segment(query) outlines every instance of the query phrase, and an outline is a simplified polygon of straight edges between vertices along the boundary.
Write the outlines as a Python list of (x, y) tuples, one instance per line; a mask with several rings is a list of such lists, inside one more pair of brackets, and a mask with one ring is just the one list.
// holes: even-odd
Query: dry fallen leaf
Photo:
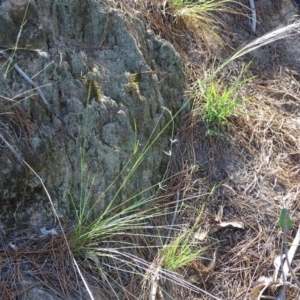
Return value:
[(219, 224), (213, 225), (210, 229), (209, 233), (213, 233), (218, 231), (219, 229), (230, 226), (241, 229), (245, 229), (245, 225), (241, 222), (237, 221), (233, 221), (229, 222), (229, 221), (227, 222), (220, 222)]
[(188, 282), (193, 284), (196, 283), (202, 282), (201, 281), (201, 277), (197, 274), (195, 274), (193, 275), (188, 278)]
[(241, 222), (235, 221), (231, 221), (233, 222), (222, 222), (218, 225), (221, 227), (225, 227), (230, 226), (237, 228), (244, 229), (245, 227), (243, 223)]
[(221, 221), (223, 214), (223, 208), (222, 204), (219, 208), (217, 216), (215, 218), (216, 223), (217, 222), (221, 222)]
[(274, 279), (270, 277), (266, 277), (262, 276), (254, 284), (253, 282), (254, 287), (252, 288), (250, 293), (249, 296), (249, 300), (259, 300), (263, 299), (261, 297), (266, 289), (271, 286), (273, 286), (276, 288), (280, 286), (281, 284), (276, 281), (272, 280)]
[(210, 230), (211, 229), (203, 228), (199, 228), (199, 230), (194, 234), (194, 238), (200, 241), (204, 241), (208, 234), (209, 234)]

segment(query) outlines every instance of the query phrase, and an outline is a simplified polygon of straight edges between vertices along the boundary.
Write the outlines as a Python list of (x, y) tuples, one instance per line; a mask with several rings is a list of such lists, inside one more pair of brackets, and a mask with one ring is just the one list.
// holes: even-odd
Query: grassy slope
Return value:
[[(194, 102), (192, 110), (175, 139), (168, 176), (172, 179), (163, 188), (160, 196), (143, 212), (135, 202), (126, 220), (123, 213), (112, 213), (96, 226), (94, 236), (88, 236), (94, 230), (79, 231), (79, 248), (70, 230), (66, 230), (66, 239), (60, 235), (56, 238), (36, 242), (29, 239), (23, 241), (30, 251), (1, 251), (5, 273), (2, 278), (3, 289), (2, 294), (8, 299), (14, 299), (14, 295), (23, 293), (19, 286), (18, 275), (23, 267), (30, 266), (45, 289), (66, 299), (89, 299), (75, 266), (72, 253), (68, 253), (68, 246), (72, 248), (84, 278), (93, 286), (92, 291), (96, 299), (247, 299), (254, 283), (262, 276), (272, 276), (274, 271), (273, 261), (281, 251), (282, 232), (277, 223), (281, 208), (285, 207), (289, 209), (295, 225), (288, 233), (287, 240), (291, 241), (297, 229), (298, 214), (299, 166), (299, 99), (297, 95), (299, 87), (299, 67), (287, 51), (287, 42), (278, 42), (231, 61), (226, 60), (241, 44), (253, 40), (253, 34), (249, 33), (248, 10), (235, 4), (223, 7), (224, 1), (219, 1), (217, 6), (207, 6), (204, 12), (189, 5), (183, 13), (180, 9), (181, 0), (171, 2), (176, 6), (171, 6), (160, 0), (137, 0), (130, 3), (142, 12), (152, 28), (171, 42), (180, 53), (184, 61), (188, 78), (188, 94)], [(236, 103), (226, 115), (218, 110), (211, 123), (205, 115), (206, 99), (218, 99), (221, 94), (226, 101), (233, 98)], [(272, 28), (264, 11), (276, 14), (276, 7), (265, 7), (263, 2), (258, 8), (258, 37)], [(296, 285), (287, 288), (287, 299), (297, 299), (299, 295)], [(132, 12), (128, 4), (120, 0), (120, 8), (127, 12)], [(292, 265), (296, 275), (300, 262), (296, 255)], [(274, 295), (276, 289), (269, 288), (264, 295)], [(206, 134), (211, 127), (222, 134)], [(230, 222), (229, 226), (221, 227), (221, 221)], [(245, 69), (250, 60), (254, 60), (249, 68)], [(13, 263), (21, 258), (24, 264)], [(250, 82), (244, 79), (254, 77)], [(249, 101), (239, 101), (250, 97)], [(223, 67), (214, 73), (219, 66)]]

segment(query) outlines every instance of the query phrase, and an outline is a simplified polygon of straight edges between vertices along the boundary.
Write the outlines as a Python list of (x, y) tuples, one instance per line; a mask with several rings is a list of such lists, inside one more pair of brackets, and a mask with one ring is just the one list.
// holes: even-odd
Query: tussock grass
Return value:
[(214, 77), (207, 80), (198, 79), (198, 88), (192, 90), (191, 95), (195, 99), (194, 104), (194, 113), (201, 115), (206, 123), (207, 128), (206, 133), (207, 135), (224, 136), (224, 127), (229, 124), (229, 117), (244, 114), (245, 112), (241, 110), (241, 105), (251, 97), (243, 99), (241, 92), (247, 82), (251, 81), (252, 78), (242, 79), (249, 66), (248, 64), (247, 66), (243, 67), (235, 80), (229, 87), (225, 86), (221, 79), (216, 80)]
[(224, 43), (221, 37), (218, 33), (220, 29), (225, 27), (225, 25), (220, 17), (220, 14), (225, 13), (236, 13), (228, 4), (235, 2), (231, 0), (226, 0), (216, 1), (214, 0), (189, 2), (181, 0), (171, 0), (166, 3), (169, 4), (169, 11), (174, 17), (174, 23), (178, 25), (178, 27), (186, 31), (193, 37), (195, 41), (202, 41), (196, 44), (201, 45), (206, 44), (208, 51), (220, 52), (219, 51), (218, 47), (223, 47)]
[(219, 15), (226, 13), (236, 13), (237, 11), (232, 9), (229, 5), (236, 2), (231, 0), (224, 0), (218, 1), (214, 0), (202, 1), (192, 1), (174, 0), (162, 1), (158, 0), (152, 1), (145, 1), (137, 0), (136, 7), (143, 12), (149, 23), (155, 31), (163, 35), (163, 37), (170, 41), (181, 54), (184, 57), (188, 48), (187, 46), (204, 49), (212, 54), (221, 53), (221, 49), (224, 48), (225, 43), (218, 32), (226, 27)]
[(204, 250), (204, 248), (198, 247), (194, 245), (195, 243), (194, 239), (195, 229), (198, 225), (202, 215), (203, 209), (199, 212), (199, 216), (196, 219), (191, 229), (186, 232), (180, 232), (178, 236), (177, 236), (167, 245), (165, 245), (161, 253), (162, 265), (168, 270), (175, 271), (181, 268), (186, 266), (200, 257), (200, 255)]

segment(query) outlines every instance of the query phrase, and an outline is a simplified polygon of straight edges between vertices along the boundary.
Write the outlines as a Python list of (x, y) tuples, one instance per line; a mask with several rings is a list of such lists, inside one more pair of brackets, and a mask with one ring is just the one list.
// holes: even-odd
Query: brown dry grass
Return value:
[[(203, 195), (217, 185), (219, 186), (212, 195), (195, 198), (188, 203), (197, 210), (205, 202), (207, 210), (199, 229), (213, 226), (216, 222), (216, 218), (221, 207), (223, 211), (222, 220), (227, 221), (239, 220), (245, 224), (245, 230), (228, 227), (214, 233), (206, 240), (208, 244), (215, 240), (219, 241), (206, 253), (208, 258), (212, 257), (215, 249), (217, 249), (217, 260), (215, 268), (207, 274), (202, 266), (202, 272), (198, 270), (198, 285), (219, 299), (248, 299), (253, 284), (262, 276), (273, 276), (274, 268), (274, 260), (281, 252), (282, 231), (278, 224), (278, 217), (283, 206), (290, 209), (291, 215), (296, 224), (287, 239), (291, 242), (299, 224), (299, 169), (300, 157), (299, 130), (300, 126), (299, 79), (299, 68), (293, 69), (292, 57), (287, 58), (284, 54), (284, 42), (268, 46), (268, 53), (265, 48), (228, 66), (221, 75), (224, 80), (230, 82), (240, 70), (240, 65), (260, 55), (265, 55), (253, 63), (248, 75), (257, 75), (257, 79), (244, 89), (245, 95), (253, 95), (252, 99), (245, 104), (246, 115), (231, 118), (231, 124), (227, 131), (227, 140), (205, 135), (205, 125), (199, 112), (194, 109), (185, 124), (177, 135), (178, 142), (176, 146), (170, 170), (171, 174), (182, 173), (169, 184), (172, 191), (181, 191), (181, 197)], [(211, 70), (212, 57), (221, 61), (224, 54), (208, 51), (209, 44), (205, 44), (206, 47), (192, 47), (195, 35), (188, 35), (184, 48), (179, 49), (184, 59), (187, 73), (191, 83), (197, 78), (205, 78)], [(272, 10), (264, 3), (258, 4), (258, 13), (261, 23), (265, 25), (265, 31), (269, 28), (268, 20), (281, 4), (278, 0)], [(153, 27), (162, 32), (168, 39), (170, 24), (161, 29), (165, 25), (162, 18), (159, 24), (147, 15), (148, 19)], [(300, 291), (292, 280), (287, 290), (287, 299), (297, 299), (300, 295)], [(177, 222), (184, 220), (193, 223), (193, 213), (187, 211), (178, 215)], [(188, 280), (196, 271), (192, 265), (181, 272)], [(300, 264), (299, 256), (296, 255), (292, 266), (297, 277)], [(235, 45), (239, 39), (239, 30), (229, 33), (226, 37), (235, 35)], [(190, 299), (212, 299), (208, 296), (190, 295)], [(269, 288), (264, 295), (274, 296), (277, 292)], [(263, 71), (259, 64), (264, 60), (271, 63), (263, 65)], [(181, 43), (172, 43), (178, 48)], [(263, 21), (267, 9), (268, 17)], [(245, 35), (240, 40), (245, 43)], [(188, 33), (184, 25), (184, 33)], [(203, 38), (200, 43), (206, 43)]]
[[(83, 299), (87, 297), (84, 287), (74, 275), (74, 266), (68, 252), (64, 238), (60, 235), (53, 237), (49, 237), (40, 238), (38, 233), (31, 230), (25, 230), (16, 234), (13, 232), (7, 233), (2, 232), (1, 244), (2, 244), (0, 255), (1, 259), (1, 299), (18, 299), (26, 294), (31, 299), (36, 299), (42, 296), (41, 290), (49, 294), (59, 298), (68, 299), (76, 298), (79, 292)], [(92, 279), (90, 275), (88, 279)]]
[[(228, 131), (229, 141), (206, 137), (204, 125), (201, 120), (183, 131), (180, 146), (185, 157), (190, 157), (191, 165), (198, 164), (201, 171), (194, 174), (193, 179), (186, 182), (187, 188), (190, 192), (196, 181), (200, 193), (211, 187), (216, 183), (220, 185), (214, 194), (209, 198), (200, 200), (207, 202), (207, 210), (203, 222), (213, 225), (218, 211), (222, 206), (224, 212), (222, 220), (227, 221), (241, 220), (246, 226), (245, 230), (229, 228), (214, 233), (211, 237), (219, 240), (217, 262), (215, 270), (206, 279), (206, 290), (222, 299), (247, 299), (252, 285), (261, 276), (272, 276), (274, 269), (273, 265), (275, 257), (279, 255), (282, 236), (282, 232), (278, 224), (278, 217), (283, 206), (291, 210), (292, 219), (298, 224), (299, 198), (299, 136), (298, 131), (299, 121), (296, 112), (283, 111), (283, 107), (295, 110), (299, 109), (299, 103), (291, 96), (286, 107), (286, 101), (275, 99), (273, 84), (282, 92), (291, 79), (286, 73), (285, 81), (281, 79), (272, 81), (272, 86), (269, 81), (256, 80), (248, 89), (256, 89), (263, 84), (269, 87), (262, 90), (245, 105), (249, 114), (232, 119), (232, 124)], [(300, 295), (299, 290), (292, 285), (288, 290), (288, 299), (296, 299)], [(300, 261), (297, 257), (292, 264), (296, 275), (300, 265)], [(297, 230), (296, 226), (290, 233), (289, 242)], [(291, 95), (295, 95), (295, 91), (288, 91)]]

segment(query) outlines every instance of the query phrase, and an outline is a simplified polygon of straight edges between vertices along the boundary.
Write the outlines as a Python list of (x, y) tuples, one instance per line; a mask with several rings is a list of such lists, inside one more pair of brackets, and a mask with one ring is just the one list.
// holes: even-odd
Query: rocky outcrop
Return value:
[[(128, 174), (137, 155), (132, 154), (134, 147), (138, 142), (141, 149), (162, 130), (171, 119), (167, 109), (175, 113), (183, 106), (184, 74), (181, 59), (172, 46), (149, 30), (138, 12), (125, 10), (120, 7), (113, 7), (115, 2), (84, 1), (6, 0), (0, 2), (0, 47), (13, 57), (11, 64), (0, 54), (0, 133), (42, 178), (62, 219), (72, 217), (74, 210), (73, 202), (79, 203), (82, 187), (91, 189), (91, 202), (99, 200), (94, 213), (99, 214), (109, 203)], [(37, 177), (1, 142), (0, 162), (0, 180), (1, 222), (5, 224), (26, 222), (27, 225), (37, 225), (52, 218), (53, 214), (43, 189)], [(167, 157), (162, 150), (168, 150), (171, 131), (170, 125), (151, 148), (118, 197), (118, 202), (158, 182), (163, 177)], [(15, 62), (40, 88), (52, 110), (45, 107), (37, 90), (12, 67)]]

